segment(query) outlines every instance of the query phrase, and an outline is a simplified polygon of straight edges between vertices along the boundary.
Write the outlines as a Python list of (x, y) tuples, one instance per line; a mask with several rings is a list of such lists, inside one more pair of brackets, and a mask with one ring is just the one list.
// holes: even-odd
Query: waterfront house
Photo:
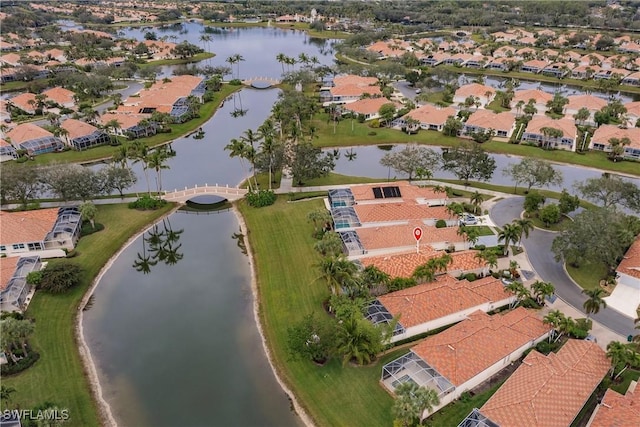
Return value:
[(75, 101), (76, 97), (74, 92), (70, 90), (60, 87), (54, 87), (49, 89), (42, 92), (42, 94), (46, 97), (46, 101), (51, 102), (63, 108), (74, 110), (76, 109), (76, 103)]
[(471, 133), (484, 132), (492, 129), (496, 138), (509, 139), (514, 132), (516, 123), (514, 114), (510, 112), (506, 112), (496, 113), (490, 110), (477, 110), (471, 114), (465, 123), (462, 132), (463, 135), (470, 135)]
[(48, 131), (32, 123), (22, 123), (7, 132), (6, 135), (10, 140), (12, 145), (17, 149), (25, 149), (29, 155), (37, 155), (62, 150), (63, 144), (61, 140)]
[(429, 104), (426, 104), (416, 109), (411, 111), (401, 118), (404, 119), (411, 118), (418, 121), (421, 129), (429, 130), (442, 131), (446, 122), (449, 117), (455, 117), (458, 111), (451, 107), (440, 107)]
[(27, 277), (29, 273), (40, 270), (42, 266), (39, 255), (32, 256), (0, 258), (0, 311), (5, 312), (22, 311), (25, 305), (27, 296), (31, 290), (31, 286), (27, 282)]
[[(512, 109), (517, 110), (517, 105), (521, 100), (524, 104), (528, 104), (530, 100), (534, 101), (534, 106), (539, 113), (543, 113), (547, 109), (546, 104), (553, 99), (553, 95), (547, 92), (543, 91), (539, 89), (526, 89), (524, 90), (518, 90), (514, 92), (514, 96), (511, 102)], [(520, 114), (524, 113), (523, 112), (521, 107), (520, 110), (515, 112)]]
[(37, 103), (34, 93), (25, 92), (7, 100), (9, 108), (17, 109), (22, 111), (27, 114), (32, 115), (36, 115)]
[[(583, 340), (569, 339), (557, 353), (552, 352), (547, 355), (542, 354), (535, 350), (531, 351), (516, 370), (479, 410), (475, 409), (458, 427), (484, 427), (488, 426), (517, 427), (523, 426), (534, 427), (562, 427), (571, 425), (610, 369), (610, 363), (604, 351), (594, 342)], [(605, 424), (609, 427), (619, 424)]]
[(605, 297), (605, 301), (610, 305), (627, 316), (633, 318), (637, 317), (637, 309), (640, 304), (640, 236), (638, 236), (629, 248), (616, 268), (616, 285), (611, 296)]
[(627, 425), (631, 426), (636, 425), (640, 425), (640, 390), (637, 386), (637, 381), (632, 380), (629, 385), (625, 394), (623, 395), (612, 389), (608, 389), (601, 401), (595, 409), (586, 427), (600, 427), (623, 426)]
[[(62, 208), (55, 208), (13, 212), (0, 211), (0, 218), (2, 225), (0, 232), (0, 254), (10, 257), (28, 255), (32, 253), (45, 257), (54, 256), (65, 256), (61, 249), (70, 250), (74, 248), (79, 238), (82, 220), (79, 210), (74, 207), (64, 207)], [(58, 249), (59, 251), (47, 252), (52, 249)]]
[(82, 121), (74, 119), (66, 119), (61, 124), (61, 128), (66, 130), (67, 134), (64, 137), (68, 145), (78, 150), (83, 150), (98, 145), (106, 144), (110, 142), (110, 137), (106, 132), (92, 125)]
[(380, 296), (367, 307), (366, 319), (377, 325), (388, 323), (393, 319), (398, 319), (390, 342), (395, 342), (405, 339), (465, 320), (467, 316), (479, 310), (485, 312), (511, 304), (515, 298), (514, 294), (506, 290), (501, 281), (492, 277), (486, 277), (470, 282), (466, 280), (458, 280), (447, 274), (439, 276), (432, 282), (393, 292)]
[(585, 122), (584, 124), (595, 125), (594, 118), (595, 113), (607, 105), (607, 101), (605, 99), (589, 94), (582, 95), (578, 95), (568, 96), (567, 98), (569, 102), (564, 106), (564, 113), (566, 117), (571, 118), (582, 108), (586, 108), (590, 114), (589, 118)]
[(456, 90), (453, 100), (454, 104), (464, 104), (466, 99), (471, 96), (478, 99), (479, 102), (484, 106), (490, 103), (494, 99), (496, 91), (495, 89), (489, 86), (476, 83), (473, 83), (462, 86)]
[(382, 106), (388, 104), (394, 105), (398, 109), (401, 105), (393, 102), (384, 97), (379, 97), (377, 98), (368, 98), (360, 99), (354, 102), (346, 104), (342, 107), (343, 112), (348, 113), (352, 113), (363, 116), (367, 120), (379, 118), (379, 111)]
[(640, 128), (635, 127), (631, 128), (623, 128), (613, 125), (602, 125), (594, 131), (589, 147), (590, 149), (608, 152), (612, 149), (609, 141), (613, 138), (621, 139), (628, 138), (631, 143), (628, 145), (624, 146), (624, 151), (622, 157), (629, 160), (640, 160)]
[[(504, 314), (489, 315), (482, 311), (476, 311), (468, 315), (466, 319), (438, 334), (427, 338), (411, 348), (407, 354), (383, 366), (381, 380), (382, 385), (392, 393), (399, 384), (409, 381), (436, 391), (441, 401), (431, 413), (435, 412), (458, 398), (465, 392), (471, 390), (490, 378), (522, 356), (524, 352), (546, 338), (550, 330), (534, 312), (520, 307)], [(423, 416), (431, 415), (426, 412)]]
[(0, 162), (17, 159), (18, 158), (17, 153), (14, 147), (5, 140), (0, 137)]
[[(125, 112), (117, 110), (105, 113), (100, 117), (101, 124), (107, 128), (109, 133), (116, 135), (126, 136), (134, 138), (139, 138), (154, 135), (157, 131), (157, 125), (150, 121), (151, 114), (138, 114)], [(113, 126), (111, 125), (117, 121), (118, 126)]]
[[(548, 146), (546, 147), (575, 151), (577, 135), (577, 129), (573, 120), (566, 117), (558, 120), (553, 119), (544, 115), (535, 115), (528, 124), (526, 129), (522, 136), (522, 142), (536, 143), (540, 146)], [(550, 137), (545, 135), (545, 128), (551, 128), (560, 130), (563, 135), (557, 138)]]

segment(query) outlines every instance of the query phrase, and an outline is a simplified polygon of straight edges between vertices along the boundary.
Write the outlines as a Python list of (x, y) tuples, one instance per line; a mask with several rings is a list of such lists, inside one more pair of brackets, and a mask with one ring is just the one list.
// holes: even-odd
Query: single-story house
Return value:
[(420, 122), (420, 128), (430, 130), (442, 131), (446, 122), (449, 117), (455, 117), (458, 111), (451, 107), (438, 107), (430, 104), (426, 104), (416, 109), (411, 111), (401, 118), (404, 120), (409, 117)]
[(586, 108), (590, 111), (590, 116), (586, 123), (594, 125), (593, 117), (595, 113), (607, 105), (607, 100), (590, 94), (585, 94), (583, 95), (575, 95), (566, 97), (569, 101), (564, 108), (564, 114), (572, 118), (581, 108)]
[[(475, 409), (458, 427), (483, 427), (497, 425), (504, 427), (558, 427), (571, 425), (609, 370), (611, 365), (604, 351), (595, 342), (571, 339), (556, 353), (551, 352), (546, 356), (534, 350), (525, 357), (522, 363), (498, 390), (480, 409)], [(619, 424), (605, 424), (609, 427)]]
[(628, 119), (627, 123), (629, 127), (635, 127), (640, 119), (640, 101), (635, 101), (633, 102), (629, 102), (624, 105), (627, 110), (626, 115)]
[(545, 68), (550, 64), (546, 61), (542, 60), (537, 60), (533, 59), (523, 63), (519, 71), (532, 73), (536, 74), (541, 72)]
[(382, 106), (387, 104), (391, 104), (398, 108), (400, 104), (391, 101), (386, 98), (381, 97), (377, 98), (368, 98), (360, 99), (354, 102), (346, 104), (342, 107), (343, 112), (350, 112), (364, 116), (365, 120), (369, 120), (379, 118), (379, 111)]
[(495, 89), (489, 86), (483, 85), (476, 83), (473, 83), (462, 86), (456, 90), (453, 100), (454, 104), (463, 104), (468, 97), (472, 96), (478, 99), (482, 105), (487, 105), (494, 99), (496, 91)]
[(60, 106), (65, 108), (72, 109), (72, 110), (76, 109), (75, 94), (73, 91), (60, 87), (56, 87), (43, 91), (42, 94), (46, 96), (46, 101), (51, 101)]
[(628, 75), (624, 78), (623, 78), (621, 83), (625, 85), (638, 86), (640, 86), (640, 71), (638, 71)]
[[(522, 141), (536, 143), (541, 146), (545, 145), (560, 149), (575, 151), (577, 135), (577, 129), (573, 120), (565, 117), (561, 119), (555, 120), (545, 115), (535, 115), (529, 123), (522, 137)], [(562, 136), (557, 138), (544, 136), (544, 128), (553, 128), (562, 131)]]
[(506, 112), (496, 113), (490, 110), (477, 110), (471, 114), (465, 123), (462, 132), (463, 135), (467, 135), (478, 132), (485, 132), (493, 128), (496, 137), (501, 138), (510, 138), (515, 130), (516, 118), (514, 114), (510, 112)]
[(416, 203), (431, 206), (443, 206), (449, 203), (449, 199), (445, 191), (441, 192), (435, 191), (433, 187), (422, 187), (414, 185), (407, 181), (398, 181), (388, 184), (367, 184), (353, 185), (349, 188), (351, 192), (355, 204), (367, 204), (391, 202), (404, 201), (412, 201)]
[(453, 218), (444, 206), (432, 206), (415, 202), (397, 201), (372, 204), (357, 204), (352, 207), (356, 214), (361, 224), (369, 226), (368, 224), (387, 225), (401, 224), (406, 223), (411, 220), (422, 220), (424, 224), (433, 226), (440, 219), (445, 220), (448, 226), (453, 226), (458, 224), (458, 218)]
[[(151, 114), (141, 114), (120, 112), (116, 111), (106, 112), (99, 118), (102, 125), (107, 127), (109, 133), (123, 136), (132, 135), (137, 138), (153, 135), (157, 132), (157, 124), (150, 121)], [(113, 123), (114, 119), (117, 122), (119, 127), (112, 127), (110, 123)]]
[(430, 66), (436, 66), (441, 64), (451, 56), (445, 53), (439, 52), (434, 52), (436, 53), (429, 54), (419, 59), (423, 65)]
[(631, 160), (640, 160), (640, 128), (635, 127), (631, 128), (620, 128), (614, 125), (602, 125), (595, 130), (590, 142), (589, 149), (610, 152), (611, 148), (609, 141), (613, 138), (621, 139), (628, 138), (630, 142), (630, 144), (624, 147), (624, 151), (623, 158)]
[(0, 218), (2, 225), (0, 229), (0, 254), (10, 257), (15, 256), (22, 256), (32, 252), (44, 256), (40, 251), (52, 249), (66, 249), (70, 250), (74, 248), (79, 238), (81, 229), (81, 216), (79, 210), (75, 207), (64, 207), (59, 209), (55, 208), (13, 212), (0, 211)]
[(522, 107), (519, 112), (517, 110), (519, 102), (522, 101), (525, 105), (529, 103), (530, 99), (534, 101), (534, 106), (541, 115), (547, 109), (546, 104), (553, 99), (553, 95), (547, 92), (543, 91), (539, 89), (526, 89), (524, 90), (519, 90), (514, 92), (514, 97), (511, 102), (511, 104), (518, 114), (522, 114)]
[(9, 99), (8, 100), (8, 106), (19, 109), (30, 115), (35, 115), (36, 111), (37, 103), (35, 96), (36, 95), (32, 93), (26, 92)]
[(389, 323), (394, 318), (399, 319), (390, 341), (395, 342), (464, 320), (473, 312), (480, 311), (487, 312), (512, 303), (515, 298), (514, 294), (506, 290), (499, 278), (487, 277), (471, 282), (464, 280), (458, 280), (448, 275), (437, 276), (436, 282), (419, 285), (380, 296), (367, 307), (366, 318), (375, 324)]
[(80, 120), (72, 119), (68, 119), (62, 122), (61, 128), (67, 130), (67, 135), (64, 137), (68, 145), (69, 145), (78, 150), (86, 149), (98, 145), (106, 144), (110, 142), (110, 137), (106, 132)]
[(595, 409), (593, 414), (586, 427), (635, 426), (640, 425), (640, 391), (637, 387), (637, 381), (631, 381), (625, 395), (619, 393), (612, 389), (608, 389), (599, 405)]
[(554, 62), (556, 63), (549, 64), (542, 69), (542, 74), (547, 75), (558, 78), (563, 78), (569, 73), (570, 69), (567, 63), (559, 62)]
[(61, 150), (64, 145), (60, 139), (56, 137), (50, 132), (32, 123), (23, 123), (18, 125), (6, 133), (6, 137), (10, 139), (12, 145), (17, 149), (24, 149), (31, 155), (36, 155)]
[[(470, 314), (466, 319), (438, 334), (427, 338), (411, 348), (407, 354), (383, 366), (381, 378), (382, 385), (392, 393), (399, 384), (409, 381), (437, 391), (441, 402), (433, 409), (433, 413), (460, 397), (464, 392), (471, 390), (520, 358), (524, 352), (546, 338), (550, 330), (533, 311), (519, 307), (504, 314), (498, 314), (491, 316), (480, 310)], [(424, 416), (431, 415), (425, 412)]]
[(375, 96), (381, 96), (382, 93), (379, 87), (374, 85), (363, 85), (349, 84), (341, 85), (335, 84), (337, 85), (329, 89), (331, 96), (331, 103), (348, 103), (357, 101), (366, 95), (374, 97)]
[(22, 310), (25, 304), (27, 296), (31, 288), (26, 279), (28, 274), (34, 271), (39, 271), (42, 266), (39, 256), (35, 255), (33, 256), (0, 258), (0, 311), (15, 311)]

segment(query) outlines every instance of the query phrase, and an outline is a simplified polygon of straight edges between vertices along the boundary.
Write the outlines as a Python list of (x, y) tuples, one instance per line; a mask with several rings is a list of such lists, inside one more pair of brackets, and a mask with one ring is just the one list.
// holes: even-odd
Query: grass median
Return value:
[(12, 394), (10, 407), (28, 409), (48, 401), (58, 406), (69, 410), (70, 420), (64, 425), (85, 427), (100, 425), (96, 404), (93, 399), (80, 357), (74, 331), (75, 321), (80, 301), (103, 266), (125, 243), (130, 237), (171, 210), (173, 206), (169, 205), (157, 211), (140, 211), (128, 209), (127, 204), (99, 205), (96, 221), (104, 225), (105, 229), (97, 233), (81, 238), (76, 249), (79, 255), (70, 260), (62, 259), (50, 260), (51, 263), (75, 262), (83, 268), (82, 284), (66, 293), (57, 295), (40, 292), (36, 293), (26, 313), (30, 317), (36, 319), (36, 328), (30, 343), (41, 356), (40, 360), (33, 366), (18, 375), (2, 379), (3, 386), (15, 388), (16, 392)]
[(326, 284), (317, 280), (318, 274), (312, 265), (320, 259), (313, 248), (312, 225), (306, 218), (308, 212), (323, 207), (323, 202), (319, 199), (288, 204), (282, 195), (273, 206), (259, 209), (251, 208), (242, 201), (238, 205), (248, 227), (248, 237), (255, 259), (255, 266), (258, 283), (261, 322), (278, 371), (316, 423), (321, 426), (353, 426), (392, 425), (393, 420), (391, 415), (392, 397), (378, 384), (382, 364), (402, 354), (403, 350), (393, 352), (380, 359), (377, 363), (364, 367), (342, 366), (341, 361), (333, 360), (324, 366), (317, 366), (309, 361), (291, 360), (287, 348), (287, 329), (310, 313), (326, 316), (321, 304), (330, 295)]

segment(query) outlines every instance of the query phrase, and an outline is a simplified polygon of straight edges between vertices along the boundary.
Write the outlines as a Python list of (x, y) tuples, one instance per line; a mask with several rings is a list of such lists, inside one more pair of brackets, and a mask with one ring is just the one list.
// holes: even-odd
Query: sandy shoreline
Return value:
[(262, 343), (267, 359), (277, 381), (280, 386), (290, 399), (297, 414), (306, 426), (313, 427), (314, 424), (311, 418), (304, 410), (293, 393), (281, 378), (273, 362), (271, 352), (267, 344), (259, 314), (259, 294), (254, 260), (248, 236), (248, 230), (243, 217), (234, 205), (232, 209), (237, 219), (244, 237), (244, 241), (251, 270), (251, 288), (253, 296), (253, 308), (254, 318)]
[(139, 236), (143, 234), (159, 221), (175, 212), (181, 206), (177, 205), (176, 207), (149, 225), (145, 227), (128, 239), (126, 243), (112, 256), (102, 268), (83, 297), (78, 307), (78, 312), (75, 323), (75, 334), (78, 345), (78, 349), (82, 362), (89, 384), (92, 396), (97, 404), (99, 417), (102, 424), (106, 426), (115, 427), (118, 425), (114, 417), (109, 404), (103, 396), (102, 388), (100, 383), (94, 361), (89, 348), (84, 338), (83, 329), (83, 311), (89, 300), (103, 276), (112, 265), (116, 258), (136, 240)]

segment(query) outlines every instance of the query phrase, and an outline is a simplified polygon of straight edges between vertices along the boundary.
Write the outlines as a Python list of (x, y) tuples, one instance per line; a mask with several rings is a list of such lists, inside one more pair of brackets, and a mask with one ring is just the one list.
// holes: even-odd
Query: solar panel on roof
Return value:
[(401, 195), (400, 190), (398, 186), (391, 186), (387, 187), (383, 187), (382, 190), (385, 198), (401, 197)]
[(375, 187), (371, 190), (373, 190), (374, 198), (378, 199), (384, 197), (382, 193), (382, 191), (380, 187)]

